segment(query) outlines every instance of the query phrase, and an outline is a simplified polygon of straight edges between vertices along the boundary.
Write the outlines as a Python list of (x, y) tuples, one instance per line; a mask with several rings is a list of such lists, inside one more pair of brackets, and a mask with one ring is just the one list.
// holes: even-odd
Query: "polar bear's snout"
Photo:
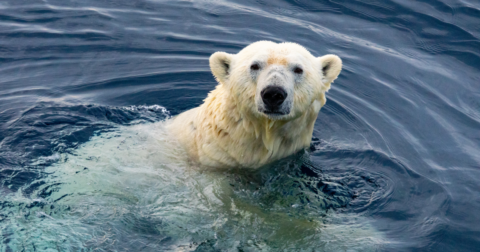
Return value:
[(289, 73), (287, 67), (280, 65), (275, 64), (271, 65), (267, 65), (264, 69), (261, 69), (258, 77), (257, 86), (256, 100), (258, 111), (259, 112), (274, 120), (281, 119), (290, 114), (294, 93), (293, 95), (294, 78)]
[(288, 95), (286, 91), (281, 87), (277, 86), (269, 86), (267, 87), (261, 91), (261, 96), (263, 101), (265, 105), (265, 113), (277, 113), (284, 114), (281, 112), (286, 112), (279, 109), (287, 97)]

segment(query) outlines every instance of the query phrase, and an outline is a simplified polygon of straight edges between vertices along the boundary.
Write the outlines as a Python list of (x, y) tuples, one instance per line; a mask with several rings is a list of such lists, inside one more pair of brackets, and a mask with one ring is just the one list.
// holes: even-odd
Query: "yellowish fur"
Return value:
[[(167, 129), (176, 137), (188, 153), (192, 160), (206, 166), (221, 167), (246, 167), (257, 168), (271, 162), (288, 156), (310, 145), (314, 124), (320, 109), (326, 102), (325, 93), (330, 87), (330, 83), (339, 75), (341, 68), (341, 60), (337, 56), (329, 55), (317, 58), (312, 56), (305, 48), (293, 43), (284, 43), (278, 44), (267, 41), (261, 41), (252, 44), (235, 55), (219, 52), (212, 55), (210, 59), (211, 70), (219, 83), (215, 89), (211, 91), (201, 106), (182, 113), (167, 123)], [(291, 84), (294, 89), (293, 105), (290, 113), (280, 118), (273, 118), (258, 111), (256, 104), (258, 80), (251, 78), (249, 70), (253, 59), (264, 60), (266, 68), (276, 64), (286, 68), (291, 62), (301, 62), (304, 73), (301, 83)]]

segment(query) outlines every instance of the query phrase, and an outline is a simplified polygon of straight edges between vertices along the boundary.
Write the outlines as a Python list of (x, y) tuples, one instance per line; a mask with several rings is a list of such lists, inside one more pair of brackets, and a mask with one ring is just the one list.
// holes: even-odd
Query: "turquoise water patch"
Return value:
[[(360, 248), (364, 251), (373, 251), (385, 242), (384, 237), (360, 214), (338, 212), (334, 210), (346, 206), (352, 198), (349, 188), (324, 178), (325, 176), (308, 167), (308, 153), (304, 152), (292, 157), (256, 171), (250, 170), (219, 171), (203, 170), (190, 164), (182, 151), (164, 130), (162, 122), (123, 127), (96, 136), (69, 154), (54, 154), (46, 159), (56, 159), (56, 163), (45, 168), (45, 177), (31, 183), (33, 190), (29, 197), (25, 197), (24, 189), (10, 195), (5, 200), (16, 205), (2, 208), (2, 212), (9, 212), (2, 222), (2, 230), (7, 230), (8, 247), (15, 251), (24, 248), (46, 250), (76, 250), (80, 249), (131, 250), (142, 248), (177, 251), (236, 250), (274, 251), (280, 249), (315, 249), (336, 250), (346, 247)], [(327, 187), (336, 192), (328, 192)]]

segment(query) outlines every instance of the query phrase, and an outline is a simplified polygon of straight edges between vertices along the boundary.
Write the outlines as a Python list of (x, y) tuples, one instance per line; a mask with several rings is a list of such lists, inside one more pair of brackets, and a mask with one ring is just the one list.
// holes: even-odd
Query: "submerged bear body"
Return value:
[(334, 55), (328, 55), (321, 57), (314, 57), (302, 46), (292, 43), (275, 43), (267, 41), (261, 41), (249, 45), (237, 54), (233, 55), (218, 51), (210, 57), (210, 67), (219, 84), (208, 96), (201, 106), (184, 112), (167, 123), (167, 129), (177, 138), (192, 160), (205, 166), (222, 167), (245, 167), (256, 168), (290, 155), (310, 145), (314, 124), (320, 109), (326, 102), (325, 93), (330, 87), (330, 83), (336, 79), (341, 70), (341, 59)]

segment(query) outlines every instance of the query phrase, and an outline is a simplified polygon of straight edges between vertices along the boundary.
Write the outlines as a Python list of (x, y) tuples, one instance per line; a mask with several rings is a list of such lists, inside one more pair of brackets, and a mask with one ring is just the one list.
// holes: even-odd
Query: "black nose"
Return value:
[(285, 100), (287, 96), (287, 94), (283, 88), (275, 86), (270, 86), (261, 91), (261, 95), (262, 99), (266, 106), (268, 110), (274, 110), (278, 108)]

